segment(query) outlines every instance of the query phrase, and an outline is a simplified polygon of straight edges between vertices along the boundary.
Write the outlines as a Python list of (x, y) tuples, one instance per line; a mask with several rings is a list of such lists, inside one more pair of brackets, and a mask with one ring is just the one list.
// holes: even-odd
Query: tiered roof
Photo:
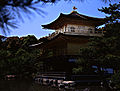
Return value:
[(48, 24), (44, 25), (41, 26), (45, 29), (57, 29), (61, 28), (65, 25), (70, 24), (78, 24), (85, 25), (98, 26), (104, 24), (104, 18), (99, 18), (91, 17), (84, 15), (80, 14), (76, 11), (73, 11), (69, 14), (63, 14), (61, 13), (59, 17), (54, 21)]

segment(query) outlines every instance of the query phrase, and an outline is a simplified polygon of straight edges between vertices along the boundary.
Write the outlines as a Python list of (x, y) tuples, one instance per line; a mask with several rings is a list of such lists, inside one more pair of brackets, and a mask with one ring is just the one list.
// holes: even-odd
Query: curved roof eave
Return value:
[(77, 13), (78, 12), (73, 12), (69, 14), (66, 14), (60, 13), (59, 17), (57, 19), (50, 23), (45, 25), (42, 25), (43, 29), (58, 29), (63, 26), (64, 26), (65, 22), (66, 22), (65, 19), (70, 18), (75, 19), (88, 21), (89, 23), (89, 21), (92, 22), (90, 21), (97, 22), (97, 24), (94, 23), (96, 27), (97, 26), (105, 24), (104, 23), (104, 19), (106, 18), (101, 18), (91, 17)]
[(96, 19), (100, 20), (104, 20), (104, 18), (91, 17), (86, 15), (80, 14), (76, 11), (74, 11), (69, 14), (61, 14), (63, 15), (68, 17), (68, 16), (72, 17), (76, 17), (86, 19), (91, 19), (96, 20)]
[(61, 13), (60, 14), (57, 19), (50, 23), (45, 25), (40, 25), (44, 28), (42, 29), (59, 29), (55, 26), (54, 27), (56, 28), (52, 28), (52, 25), (57, 25), (55, 24), (65, 15)]

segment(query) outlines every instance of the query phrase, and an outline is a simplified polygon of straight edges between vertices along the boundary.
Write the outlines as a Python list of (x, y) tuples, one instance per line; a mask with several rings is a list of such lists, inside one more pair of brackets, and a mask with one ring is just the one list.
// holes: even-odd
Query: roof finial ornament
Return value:
[(73, 11), (75, 11), (77, 9), (74, 5), (73, 7)]

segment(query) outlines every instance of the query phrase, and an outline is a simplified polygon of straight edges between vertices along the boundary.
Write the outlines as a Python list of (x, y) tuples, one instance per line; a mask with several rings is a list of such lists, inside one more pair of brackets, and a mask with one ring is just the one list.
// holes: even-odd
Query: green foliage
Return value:
[(28, 46), (37, 42), (38, 41), (37, 38), (33, 35), (29, 35), (25, 37), (24, 38), (22, 42), (22, 46)]
[[(100, 9), (98, 9), (106, 14), (108, 14), (110, 15), (106, 17), (106, 23), (104, 29), (103, 27), (103, 31), (105, 31), (104, 36), (102, 37), (94, 37), (90, 39), (90, 42), (88, 47), (86, 48), (82, 48), (80, 51), (80, 60), (82, 60), (83, 61), (79, 61), (76, 63), (78, 67), (74, 68), (74, 71), (77, 72), (78, 72), (79, 68), (81, 69), (82, 66), (82, 70), (85, 69), (88, 71), (89, 71), (92, 66), (97, 66), (97, 70), (98, 74), (102, 75), (101, 74), (101, 73), (103, 74), (102, 70), (100, 69), (103, 68), (111, 68), (115, 70), (119, 70), (120, 68), (120, 41), (119, 43), (120, 39), (120, 3), (116, 3), (116, 4), (111, 5), (111, 3), (109, 7), (107, 7)], [(84, 71), (85, 73), (85, 70)]]
[(30, 74), (37, 72), (39, 69), (40, 71), (39, 66), (36, 66), (37, 60), (40, 56), (40, 50), (36, 49), (30, 49), (32, 48), (28, 46), (32, 44), (38, 43), (38, 41), (35, 36), (31, 35), (27, 35), (29, 36), (18, 38), (20, 37), (8, 37), (6, 40), (2, 41), (1, 40), (2, 44), (3, 45), (0, 45), (0, 71), (0, 75), (14, 74), (15, 75), (20, 76), (20, 75), (24, 77), (24, 76), (28, 76), (28, 77), (32, 75)]
[(120, 89), (120, 72), (116, 73), (111, 77), (111, 83), (112, 81), (114, 85), (115, 83), (115, 87), (118, 89)]
[[(94, 72), (95, 70), (94, 68), (92, 68), (92, 64), (93, 64), (92, 60), (91, 61), (87, 57), (85, 58), (85, 56), (84, 57), (81, 57), (76, 61), (76, 68), (73, 68), (73, 70), (72, 70), (74, 74), (93, 74), (93, 73), (96, 73)], [(85, 59), (84, 58), (85, 58)]]
[(76, 62), (76, 63), (78, 67), (79, 68), (73, 68), (73, 70), (72, 70), (74, 74), (82, 73), (84, 71), (86, 64), (86, 62), (82, 59), (78, 59)]
[(116, 3), (112, 5), (113, 4), (109, 4), (109, 7), (106, 7), (98, 10), (105, 13), (105, 14), (109, 14), (110, 15), (106, 17), (107, 22), (109, 23), (113, 23), (117, 21), (118, 22), (119, 22), (120, 16), (120, 2), (118, 3)]
[(83, 72), (83, 67), (78, 67), (80, 68), (73, 68), (72, 70), (74, 74), (77, 74)]

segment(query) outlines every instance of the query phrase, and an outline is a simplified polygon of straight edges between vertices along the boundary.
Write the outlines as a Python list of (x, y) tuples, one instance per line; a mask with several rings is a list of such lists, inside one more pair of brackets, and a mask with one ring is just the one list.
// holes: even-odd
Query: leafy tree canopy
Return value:
[[(95, 37), (90, 39), (90, 42), (88, 47), (87, 48), (83, 48), (82, 47), (81, 52), (80, 56), (81, 55), (80, 59), (84, 60), (84, 62), (86, 62), (86, 65), (84, 65), (85, 63), (79, 63), (78, 66), (78, 70), (80, 65), (81, 66), (84, 68), (90, 67), (89, 68), (95, 65), (96, 67), (97, 65), (97, 70), (100, 75), (102, 71), (101, 68), (113, 68), (115, 70), (119, 70), (120, 68), (120, 47), (119, 49), (120, 43), (119, 44), (120, 39), (120, 35), (119, 37), (120, 33), (120, 2), (118, 3), (116, 3), (112, 5), (111, 6), (111, 3), (109, 7), (107, 7), (100, 9), (98, 9), (106, 14), (110, 15), (106, 17), (106, 22), (104, 27), (103, 30), (105, 32), (103, 37)], [(88, 69), (87, 69), (88, 71), (90, 70)]]
[(40, 50), (36, 49), (32, 49), (28, 46), (32, 44), (38, 43), (38, 42), (37, 38), (33, 35), (27, 35), (29, 36), (21, 37), (20, 38), (16, 36), (12, 37), (7, 37), (7, 38), (3, 36), (0, 36), (0, 43), (1, 41), (0, 48), (0, 76), (4, 76), (8, 74), (13, 74), (18, 76), (22, 75), (20, 76), (25, 76), (27, 75), (28, 77), (32, 75), (31, 74), (38, 71), (39, 70), (38, 66), (35, 66), (36, 64), (37, 59), (40, 55)]

